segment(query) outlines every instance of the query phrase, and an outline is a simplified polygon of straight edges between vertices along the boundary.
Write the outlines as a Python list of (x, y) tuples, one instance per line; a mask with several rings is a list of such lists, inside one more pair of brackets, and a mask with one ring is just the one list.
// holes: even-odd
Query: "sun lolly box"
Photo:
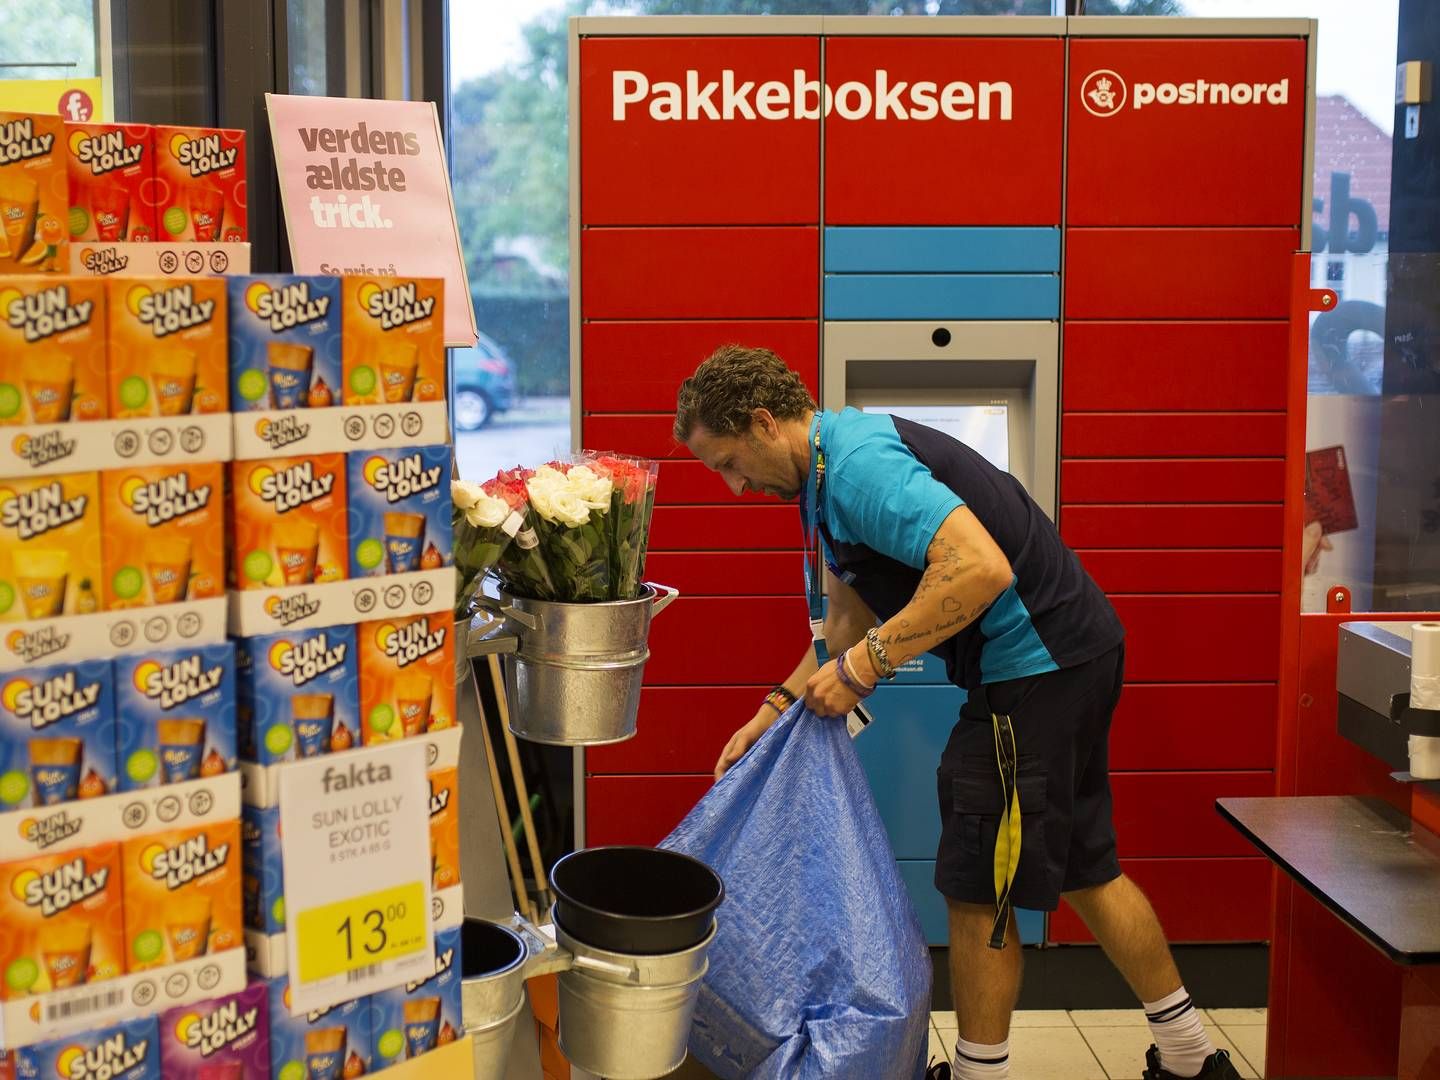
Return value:
[(160, 1016), (159, 1031), (165, 1080), (270, 1080), (268, 996), (266, 985), (254, 981), (241, 992), (195, 1004), (174, 1007)]
[(121, 790), (128, 791), (223, 774), (236, 768), (234, 646), (230, 643), (123, 655), (114, 659), (120, 780)]
[(329, 406), (338, 403), (342, 364), (341, 278), (274, 275), (228, 278), (229, 296), (231, 407), (234, 412), (295, 409)]
[(97, 611), (101, 568), (101, 521), (98, 473), (84, 473), (0, 480), (0, 621), (32, 620)]
[(268, 935), (282, 934), (286, 930), (282, 856), (280, 846), (280, 819), (278, 806), (261, 809), (245, 803), (242, 808), (243, 883), (242, 881), (244, 926)]
[(232, 495), (236, 587), (242, 590), (320, 583), (344, 579), (348, 573), (348, 541), (345, 455), (332, 454), (231, 463)]
[(104, 281), (80, 278), (0, 277), (0, 425), (44, 424), (101, 419), (106, 416), (106, 310)]
[(245, 133), (239, 130), (189, 127), (155, 126), (153, 131), (159, 231), (158, 238), (165, 241), (238, 242), (247, 240)]
[(126, 839), (122, 847), (122, 867), (125, 929), (128, 950), (126, 971), (133, 972), (222, 952), (243, 945), (241, 897), (241, 833), (239, 820), (232, 819)]
[(358, 717), (358, 664), (354, 626), (339, 626), (240, 639), (236, 642), (239, 745), (241, 758), (267, 765), (348, 749), (359, 744)]
[[(19, 1080), (162, 1080), (161, 1049), (157, 1017), (151, 1016), (59, 1038), (16, 1050), (16, 1075)], [(168, 1080), (171, 1074), (167, 1068), (162, 1075)]]
[(371, 1071), (371, 1017), (367, 999), (359, 999), (326, 1009), (292, 1016), (289, 1009), (289, 977), (281, 976), (268, 980), (271, 1054), (271, 1076), (278, 1078), (296, 1077), (305, 1080), (338, 1080), (365, 1075)]
[(435, 931), (435, 974), (428, 979), (378, 992), (370, 996), (372, 1036), (372, 1063), (377, 1070), (417, 1057), (456, 1040), (463, 1031), (461, 1016), (461, 982), (460, 927)]
[(110, 416), (118, 418), (194, 415), (227, 411), (229, 397), (227, 288), (222, 278), (154, 280), (114, 279), (107, 281), (108, 358), (107, 395)]
[(116, 790), (116, 734), (111, 665), (108, 659), (30, 668), (0, 676), (0, 812), (21, 808), (52, 806), (75, 799), (103, 796)]
[(360, 654), (360, 690), (362, 738), (365, 745), (402, 739), (455, 725), (454, 616), (447, 612), (379, 620), (358, 624), (357, 637)]
[(450, 449), (447, 445), (419, 448), (352, 452), (348, 456), (347, 492), (350, 510), (350, 573), (353, 578), (442, 568), (453, 563), (450, 488)]
[(66, 123), (65, 136), (69, 199), (69, 233), (72, 240), (103, 242), (148, 242), (156, 239), (154, 157), (150, 126), (92, 123), (84, 124)]
[(49, 273), (69, 266), (69, 246), (65, 223), (69, 198), (63, 124), (59, 116), (0, 111), (0, 274)]
[(74, 851), (47, 855), (42, 854), (0, 865), (0, 981), (0, 999), (11, 1000), (114, 978), (124, 972), (124, 935), (119, 844), (105, 843)]
[(446, 392), (443, 305), (444, 279), (350, 276), (344, 278), (344, 401), (346, 405), (442, 401)]
[(460, 883), (458, 804), (459, 796), (458, 769), (454, 767), (433, 770), (428, 773), (430, 822), (430, 844), (432, 860), (432, 888), (438, 891)]
[(103, 601), (106, 611), (222, 596), (225, 588), (224, 471), (220, 462), (112, 470), (101, 473), (102, 520), (105, 531), (102, 564)]

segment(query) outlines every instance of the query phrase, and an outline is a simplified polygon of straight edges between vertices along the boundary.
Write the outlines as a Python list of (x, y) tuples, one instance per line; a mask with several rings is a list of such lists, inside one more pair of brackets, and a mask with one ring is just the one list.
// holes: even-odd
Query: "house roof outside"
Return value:
[(1379, 235), (1388, 236), (1392, 153), (1392, 138), (1340, 94), (1319, 95), (1316, 100), (1314, 197), (1327, 200), (1327, 210), (1317, 215), (1318, 220), (1328, 222), (1328, 204), (1332, 172), (1350, 173), (1350, 195), (1367, 201), (1375, 208)]

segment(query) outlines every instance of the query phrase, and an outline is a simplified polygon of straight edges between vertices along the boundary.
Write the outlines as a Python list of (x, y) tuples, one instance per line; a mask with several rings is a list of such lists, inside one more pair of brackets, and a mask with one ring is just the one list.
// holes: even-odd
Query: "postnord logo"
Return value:
[(1133, 111), (1152, 106), (1187, 106), (1200, 105), (1223, 106), (1282, 106), (1289, 103), (1289, 78), (1273, 82), (1230, 82), (1199, 79), (1183, 82), (1135, 82), (1131, 86), (1116, 70), (1096, 69), (1081, 82), (1080, 95), (1084, 108), (1093, 115), (1103, 118), (1119, 115), (1128, 105)]

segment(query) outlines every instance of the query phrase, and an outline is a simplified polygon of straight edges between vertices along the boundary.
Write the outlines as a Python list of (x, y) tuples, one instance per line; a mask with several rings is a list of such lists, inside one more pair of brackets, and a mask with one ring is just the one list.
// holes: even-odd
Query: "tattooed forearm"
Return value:
[(909, 604), (893, 618), (881, 626), (879, 636), (892, 664), (897, 666), (929, 650), (980, 618), (1009, 583), (1007, 565), (1003, 576), (993, 567), (962, 558), (956, 547), (947, 540), (937, 537), (929, 552), (931, 558)]
[(981, 616), (989, 606), (988, 602), (965, 613), (956, 615), (934, 625), (911, 631), (900, 630), (888, 635), (882, 630), (881, 639), (887, 648), (891, 645), (906, 645), (917, 642), (930, 640), (928, 644), (923, 647), (927, 650), (955, 633)]

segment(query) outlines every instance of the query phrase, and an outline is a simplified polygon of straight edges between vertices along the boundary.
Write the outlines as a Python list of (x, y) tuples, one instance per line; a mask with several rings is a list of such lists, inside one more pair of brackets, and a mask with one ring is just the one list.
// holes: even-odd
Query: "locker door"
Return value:
[[(635, 225), (772, 225), (817, 223), (819, 210), (819, 119), (795, 108), (795, 84), (819, 80), (819, 37), (707, 37), (585, 38), (580, 45), (581, 216), (586, 226)], [(734, 92), (748, 84), (742, 109)], [(736, 167), (737, 162), (764, 163), (758, 167)], [(731, 105), (726, 107), (726, 86), (731, 87)]]

